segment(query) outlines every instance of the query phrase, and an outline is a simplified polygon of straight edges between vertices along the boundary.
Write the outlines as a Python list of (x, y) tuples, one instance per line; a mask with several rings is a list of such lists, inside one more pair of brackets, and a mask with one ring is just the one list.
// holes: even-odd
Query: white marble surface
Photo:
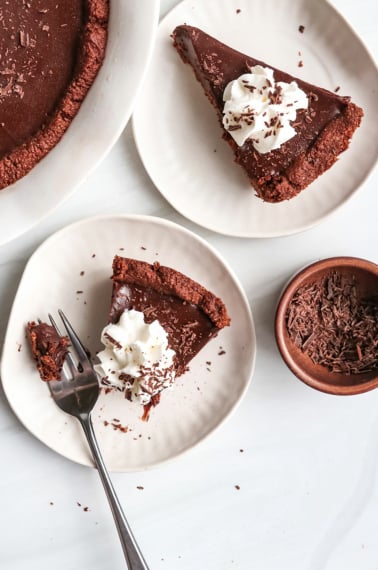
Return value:
[[(374, 172), (353, 199), (319, 226), (299, 235), (284, 238), (259, 240), (230, 238), (208, 232), (175, 213), (148, 179), (138, 156), (129, 124), (111, 153), (67, 202), (23, 236), (0, 248), (0, 339), (3, 343), (8, 316), (22, 271), (31, 253), (50, 234), (69, 223), (91, 214), (120, 212), (148, 214), (168, 218), (198, 233), (216, 247), (235, 271), (245, 289), (254, 314), (258, 341), (256, 370), (248, 394), (231, 418), (210, 438), (185, 456), (149, 472), (112, 475), (118, 494), (151, 569), (182, 570), (376, 570), (378, 555), (377, 526), (378, 500), (378, 391), (344, 399), (311, 391), (294, 378), (281, 361), (275, 345), (272, 326), (275, 302), (286, 279), (299, 267), (315, 259), (336, 255), (354, 255), (377, 261), (378, 171)], [(58, 456), (28, 433), (14, 415), (0, 392), (0, 438), (1, 460), (0, 483), (0, 568), (5, 570), (46, 569), (117, 570), (125, 567), (115, 528), (97, 473)], [(378, 12), (376, 0), (332, 0), (357, 31), (376, 59), (378, 54), (376, 27)], [(162, 16), (177, 2), (173, 0), (161, 0)]]

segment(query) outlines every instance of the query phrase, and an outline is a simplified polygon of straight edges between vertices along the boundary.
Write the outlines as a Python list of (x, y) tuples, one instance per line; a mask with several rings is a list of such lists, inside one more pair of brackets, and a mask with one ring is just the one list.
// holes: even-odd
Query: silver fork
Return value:
[[(98, 398), (99, 392), (99, 382), (90, 359), (83, 345), (63, 312), (58, 311), (76, 354), (77, 362), (69, 351), (65, 360), (69, 373), (63, 370), (60, 380), (53, 380), (48, 382), (51, 394), (55, 402), (61, 410), (77, 418), (80, 422), (86, 436), (93, 459), (98, 471), (106, 493), (118, 532), (126, 561), (128, 570), (148, 570), (148, 566), (139, 548), (124, 514), (113, 486), (100, 451), (94, 431), (91, 419), (91, 412)], [(52, 316), (49, 316), (51, 323), (59, 335), (62, 336)]]

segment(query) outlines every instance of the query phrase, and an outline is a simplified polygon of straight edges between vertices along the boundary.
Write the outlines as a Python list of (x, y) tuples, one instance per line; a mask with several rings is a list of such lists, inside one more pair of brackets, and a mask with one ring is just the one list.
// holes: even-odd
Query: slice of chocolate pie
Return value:
[(1, 2), (0, 15), (0, 189), (12, 184), (30, 171), (60, 140), (78, 111), (102, 64), (106, 48), (109, 0), (58, 0), (54, 2), (43, 0)]
[(105, 349), (97, 355), (102, 365), (96, 368), (101, 375), (103, 384), (124, 391), (128, 399), (138, 401), (145, 406), (146, 416), (150, 407), (158, 404), (162, 390), (172, 385), (176, 378), (184, 373), (193, 357), (224, 327), (231, 323), (224, 303), (204, 287), (183, 274), (171, 268), (163, 266), (156, 262), (152, 264), (137, 260), (115, 256), (113, 263), (113, 288), (109, 322), (102, 334), (102, 339)]
[(173, 44), (183, 60), (191, 65), (208, 98), (218, 112), (218, 117), (223, 130), (223, 137), (233, 149), (236, 162), (243, 167), (258, 196), (268, 202), (278, 202), (292, 198), (333, 165), (341, 153), (348, 148), (351, 137), (361, 121), (364, 112), (347, 97), (343, 97), (299, 79), (229, 47), (197, 28), (181, 24), (172, 32)]
[(37, 323), (32, 321), (27, 324), (27, 334), (34, 359), (40, 376), (43, 381), (59, 380), (64, 361), (67, 354), (70, 342), (67, 336), (60, 337), (53, 327), (45, 323)]

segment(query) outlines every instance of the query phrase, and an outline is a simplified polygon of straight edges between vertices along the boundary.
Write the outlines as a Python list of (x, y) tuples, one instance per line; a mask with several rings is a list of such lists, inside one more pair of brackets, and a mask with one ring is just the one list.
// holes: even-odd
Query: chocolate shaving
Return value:
[(298, 289), (291, 300), (286, 313), (286, 326), (291, 339), (314, 363), (327, 367), (331, 372), (347, 374), (361, 374), (378, 369), (378, 295), (364, 298), (360, 295), (356, 277), (343, 275), (335, 271), (325, 276), (321, 280), (306, 285)]

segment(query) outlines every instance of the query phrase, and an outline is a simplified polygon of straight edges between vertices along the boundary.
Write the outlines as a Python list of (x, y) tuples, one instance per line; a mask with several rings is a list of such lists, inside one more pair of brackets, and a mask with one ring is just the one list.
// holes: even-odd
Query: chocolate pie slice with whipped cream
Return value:
[(97, 356), (101, 364), (96, 366), (104, 386), (122, 391), (129, 400), (141, 403), (145, 408), (144, 419), (148, 418), (149, 409), (159, 403), (161, 391), (171, 386), (177, 377), (184, 373), (193, 357), (223, 328), (231, 323), (225, 306), (221, 299), (187, 276), (171, 268), (163, 266), (156, 262), (152, 264), (138, 260), (115, 256), (113, 263), (113, 287), (109, 323), (102, 332), (101, 340), (105, 347)]
[(172, 33), (173, 44), (183, 61), (191, 65), (208, 98), (217, 111), (219, 120), (223, 130), (223, 137), (233, 149), (236, 163), (243, 167), (258, 196), (268, 202), (278, 202), (292, 198), (333, 165), (341, 153), (347, 149), (353, 134), (361, 122), (363, 111), (347, 97), (343, 97), (299, 79), (229, 47), (197, 28), (187, 25), (178, 25)]
[(1, 2), (0, 13), (0, 189), (7, 187), (28, 173), (60, 140), (76, 115), (102, 64), (106, 49), (109, 8), (109, 0), (12, 0)]

